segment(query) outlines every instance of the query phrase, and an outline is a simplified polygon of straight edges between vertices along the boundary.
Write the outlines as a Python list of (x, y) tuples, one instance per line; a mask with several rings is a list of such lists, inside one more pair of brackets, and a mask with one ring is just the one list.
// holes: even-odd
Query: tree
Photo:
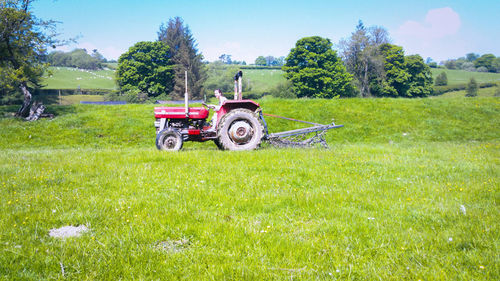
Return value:
[(14, 95), (20, 91), (24, 95), (24, 100), (16, 115), (19, 116), (26, 116), (31, 105), (32, 97), (30, 90), (40, 86), (41, 78), (45, 70), (48, 65), (42, 62), (42, 58), (46, 55), (47, 48), (60, 43), (56, 38), (55, 29), (55, 22), (38, 19), (30, 10), (32, 1), (28, 0), (4, 0), (0, 2), (0, 94), (4, 101), (8, 96)]
[(487, 69), (490, 72), (496, 72), (496, 69), (494, 65), (496, 57), (492, 54), (485, 54), (475, 60), (474, 63), (475, 67), (479, 69), (479, 68), (483, 67)]
[(204, 57), (198, 51), (196, 43), (188, 26), (184, 25), (183, 21), (180, 17), (170, 18), (166, 25), (161, 24), (158, 34), (158, 40), (169, 46), (172, 54), (172, 60), (174, 64), (174, 74), (175, 74), (173, 91), (169, 94), (173, 98), (180, 98), (184, 96), (185, 88), (185, 71), (188, 71), (188, 88), (192, 98), (202, 98), (204, 81), (207, 79), (206, 68), (202, 61)]
[(341, 40), (339, 44), (341, 55), (348, 71), (354, 75), (355, 83), (359, 89), (361, 96), (366, 97), (371, 96), (371, 85), (375, 82), (372, 80), (381, 80), (384, 72), (383, 59), (380, 55), (379, 50), (380, 45), (390, 42), (387, 31), (382, 27), (374, 26), (367, 29), (360, 20), (355, 30), (352, 34), (350, 38)]
[(410, 76), (408, 82), (408, 90), (401, 96), (410, 97), (426, 97), (431, 94), (433, 90), (432, 87), (433, 81), (432, 74), (428, 65), (426, 65), (423, 59), (420, 55), (411, 55), (409, 56), (405, 56), (405, 66), (406, 70)]
[(314, 36), (303, 38), (297, 41), (295, 46), (290, 52), (286, 59), (286, 65), (282, 68), (285, 73), (285, 77), (292, 82), (294, 92), (300, 97), (331, 98), (338, 96), (344, 97), (353, 95), (354, 91), (351, 85), (352, 75), (349, 74), (337, 54), (332, 48), (332, 44), (329, 39)]
[(469, 53), (467, 54), (466, 55), (466, 60), (469, 62), (474, 62), (478, 57), (479, 59), (480, 55), (475, 53)]
[[(224, 93), (228, 93), (233, 94), (234, 86), (234, 79), (235, 73), (240, 69), (236, 66), (232, 65), (225, 65), (221, 61), (217, 61), (209, 64), (207, 72), (209, 74), (204, 86), (206, 96), (213, 96), (213, 89), (220, 89)], [(247, 91), (251, 90), (249, 83), (243, 83), (243, 91)], [(247, 81), (243, 76), (243, 82)], [(211, 89), (211, 91), (205, 90), (207, 89)]]
[(371, 93), (376, 96), (384, 96), (393, 97), (404, 96), (408, 88), (408, 83), (410, 76), (406, 69), (404, 52), (402, 47), (386, 43), (379, 46), (379, 51), (383, 61), (383, 66), (385, 73), (381, 75), (378, 75), (379, 79), (373, 81), (381, 84), (381, 91), (377, 91), (377, 85), (371, 85)]
[(435, 85), (438, 86), (444, 86), (448, 85), (448, 81), (446, 73), (444, 71), (442, 72), (436, 76), (435, 81)]
[(261, 56), (257, 57), (255, 61), (255, 65), (264, 66), (266, 65), (266, 60), (264, 56)]
[(467, 83), (466, 92), (466, 97), (473, 97), (477, 96), (478, 88), (479, 88), (476, 79), (472, 77), (473, 78), (470, 78), (468, 85)]
[(161, 94), (167, 94), (173, 89), (174, 73), (171, 57), (170, 48), (161, 42), (137, 42), (134, 46), (130, 47), (128, 51), (120, 56), (116, 73), (116, 80), (119, 86), (122, 91), (138, 91), (149, 94), (147, 96), (157, 96)]
[(85, 49), (74, 49), (73, 51), (66, 53), (59, 51), (53, 52), (47, 55), (45, 59), (51, 66), (75, 67), (77, 68), (94, 70), (103, 68), (103, 63), (107, 60), (95, 49), (92, 54), (93, 55), (89, 55)]
[(457, 64), (456, 60), (451, 59), (449, 60), (448, 60), (444, 62), (444, 66), (448, 69), (455, 70), (453, 69), (457, 69)]
[(266, 61), (266, 65), (269, 66), (276, 66), (278, 62), (277, 63), (277, 59), (273, 56), (267, 56), (265, 57)]
[(231, 64), (232, 62), (231, 55), (223, 54), (220, 57), (219, 55), (219, 59), (222, 63), (227, 64)]
[(94, 49), (91, 54), (92, 58), (96, 59), (97, 61), (105, 63), (106, 62), (107, 62), (106, 58), (100, 53), (99, 53), (97, 49)]

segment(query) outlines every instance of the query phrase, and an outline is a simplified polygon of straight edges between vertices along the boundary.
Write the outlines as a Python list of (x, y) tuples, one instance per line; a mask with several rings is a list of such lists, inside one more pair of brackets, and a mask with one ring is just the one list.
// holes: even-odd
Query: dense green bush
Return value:
[(297, 98), (297, 96), (293, 90), (292, 84), (288, 81), (286, 81), (286, 82), (278, 84), (277, 86), (270, 91), (270, 93), (273, 97), (282, 98), (288, 99)]
[(477, 81), (473, 78), (471, 78), (468, 84), (467, 83), (466, 92), (467, 92), (465, 96), (468, 97), (473, 97), (477, 96), (477, 94), (479, 87)]
[(435, 81), (435, 85), (438, 86), (444, 86), (448, 85), (448, 79), (446, 74), (443, 70), (443, 72), (436, 76)]

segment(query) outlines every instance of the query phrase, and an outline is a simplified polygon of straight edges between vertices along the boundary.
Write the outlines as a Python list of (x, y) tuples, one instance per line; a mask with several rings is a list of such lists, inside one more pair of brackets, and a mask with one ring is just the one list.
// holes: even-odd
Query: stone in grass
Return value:
[(190, 241), (186, 239), (174, 240), (169, 240), (171, 239), (164, 241), (157, 241), (152, 247), (156, 249), (162, 251), (174, 253), (184, 251), (190, 243)]
[(49, 236), (57, 238), (58, 238), (79, 237), (81, 234), (86, 232), (89, 230), (85, 225), (82, 225), (78, 226), (66, 226), (59, 228), (55, 229), (51, 229), (49, 232)]

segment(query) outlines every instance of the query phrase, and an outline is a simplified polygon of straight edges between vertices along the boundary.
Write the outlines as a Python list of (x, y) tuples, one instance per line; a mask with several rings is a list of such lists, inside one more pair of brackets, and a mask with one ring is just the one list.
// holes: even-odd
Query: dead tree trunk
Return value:
[(29, 116), (25, 119), (28, 121), (34, 121), (38, 120), (41, 116), (45, 109), (45, 106), (40, 102), (34, 102), (34, 103), (31, 107)]
[(31, 103), (32, 97), (31, 93), (29, 91), (25, 82), (23, 82), (22, 84), (21, 82), (20, 88), (23, 93), (24, 97), (24, 100), (22, 105), (19, 109), (16, 114), (16, 116), (23, 117), (27, 116), (28, 114), (29, 108)]

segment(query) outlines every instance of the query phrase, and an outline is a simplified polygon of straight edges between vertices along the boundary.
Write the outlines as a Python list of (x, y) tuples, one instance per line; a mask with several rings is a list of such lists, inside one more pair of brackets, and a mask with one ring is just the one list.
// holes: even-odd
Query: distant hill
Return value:
[(43, 89), (77, 89), (78, 87), (81, 89), (115, 89), (116, 85), (114, 81), (114, 70), (109, 69), (101, 70), (84, 70), (75, 68), (63, 67), (49, 67), (49, 73), (45, 73), (43, 82), (44, 86)]

